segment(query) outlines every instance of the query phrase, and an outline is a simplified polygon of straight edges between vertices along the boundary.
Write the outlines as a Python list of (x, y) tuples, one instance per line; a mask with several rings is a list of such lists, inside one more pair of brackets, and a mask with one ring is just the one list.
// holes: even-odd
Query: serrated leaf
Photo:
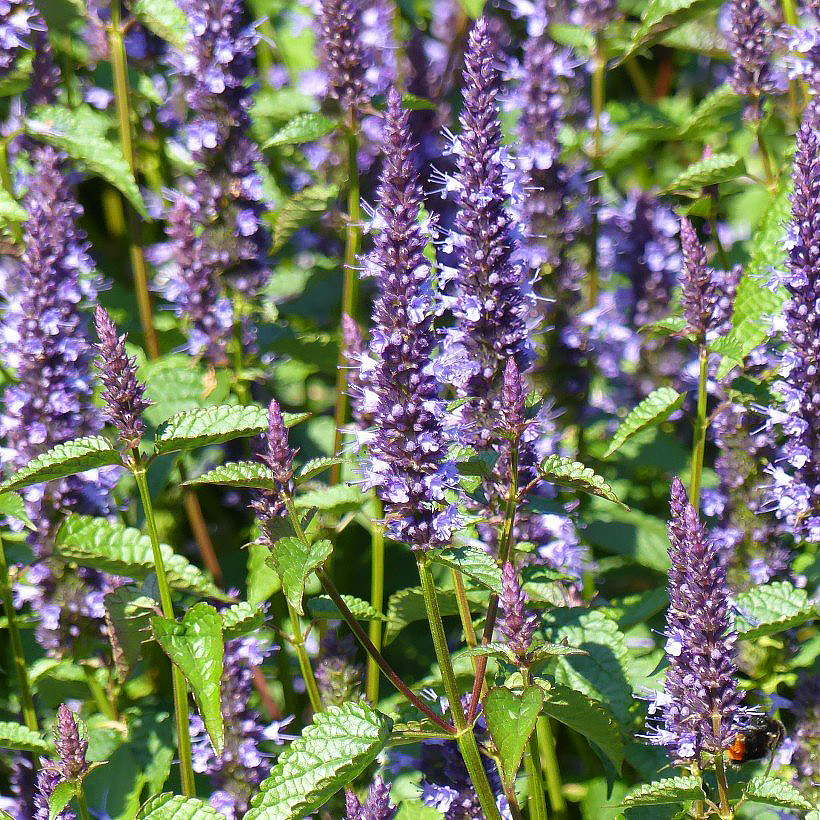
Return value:
[(272, 252), (278, 251), (284, 245), (297, 229), (303, 225), (311, 215), (317, 215), (325, 211), (330, 203), (338, 197), (339, 189), (336, 185), (314, 185), (306, 188), (298, 192), (280, 206), (273, 217), (272, 232), (273, 237)]
[(337, 122), (315, 112), (305, 112), (297, 115), (262, 145), (263, 149), (276, 146), (296, 144), (312, 141), (320, 138), (332, 132), (337, 126)]
[[(56, 552), (67, 560), (116, 575), (142, 580), (155, 571), (150, 538), (135, 529), (105, 518), (72, 513), (68, 515), (58, 530), (55, 540)], [(168, 582), (174, 589), (225, 601), (225, 596), (202, 571), (189, 563), (183, 556), (176, 554), (169, 545), (160, 544)]]
[(253, 606), (248, 602), (242, 601), (220, 612), (223, 635), (226, 641), (242, 636), (261, 626), (264, 621), (264, 611)]
[(661, 423), (676, 409), (682, 405), (685, 396), (672, 388), (668, 387), (660, 387), (655, 390), (632, 409), (620, 425), (610, 445), (605, 453), (603, 458), (608, 458), (620, 449), (626, 441), (642, 430), (652, 425)]
[(515, 655), (506, 643), (499, 641), (496, 641), (485, 644), (480, 644), (474, 647), (466, 647), (458, 653), (470, 657), (485, 656), (501, 658), (507, 662), (511, 663), (515, 662)]
[(490, 690), (484, 702), (483, 710), (489, 732), (500, 757), (502, 775), (508, 786), (513, 784), (525, 749), (530, 736), (535, 727), (543, 702), (543, 695), (540, 687), (534, 685), (526, 688), (520, 693), (501, 687)]
[[(340, 595), (350, 611), (356, 619), (369, 621), (374, 620), (387, 621), (387, 617), (380, 613), (368, 602), (353, 596)], [(337, 606), (329, 596), (321, 595), (308, 600), (307, 605), (312, 617), (320, 619), (339, 619), (343, 617)]]
[(710, 157), (698, 161), (690, 165), (675, 178), (666, 188), (668, 192), (697, 190), (706, 187), (735, 179), (745, 173), (745, 165), (741, 157), (731, 154), (715, 154)]
[(171, 660), (184, 675), (193, 693), (199, 712), (217, 756), (221, 755), (224, 745), (224, 724), (221, 706), (221, 686), (224, 646), (221, 619), (214, 607), (201, 601), (185, 612), (181, 622), (174, 621), (160, 616), (152, 616), (151, 621), (152, 630), (157, 641)]
[(740, 110), (742, 101), (740, 96), (733, 91), (730, 86), (724, 84), (707, 95), (699, 104), (686, 121), (679, 135), (679, 139), (687, 139), (702, 129), (713, 131), (716, 123), (721, 119)]
[(332, 552), (332, 544), (326, 540), (321, 540), (309, 545), (305, 544), (300, 538), (289, 536), (278, 540), (274, 545), (272, 551), (272, 560), (280, 579), (283, 591), (287, 599), (299, 614), (303, 614), (302, 600), (306, 581), (309, 575), (325, 562)]
[(363, 771), (375, 758), (388, 741), (393, 722), (363, 701), (331, 706), (314, 716), (314, 723), (304, 729), (302, 733), (280, 756), (270, 775), (259, 787), (245, 816), (246, 820), (291, 820), (309, 815)]
[(251, 543), (249, 547), (247, 582), (247, 599), (251, 606), (256, 607), (265, 602), (276, 592), (280, 589), (281, 585), (276, 571), (273, 565), (271, 553), (265, 544)]
[(141, 808), (137, 816), (137, 820), (222, 820), (223, 816), (208, 804), (194, 797), (186, 797), (169, 793), (163, 793), (148, 800)]
[(818, 616), (817, 606), (809, 600), (806, 590), (797, 588), (785, 581), (778, 581), (773, 583), (756, 586), (735, 596), (734, 604), (735, 614), (734, 628), (739, 639), (751, 640), (793, 628)]
[(679, 316), (670, 316), (640, 327), (641, 332), (674, 335), (680, 335), (686, 329), (687, 323), (686, 318)]
[(212, 484), (235, 487), (273, 490), (276, 485), (275, 478), (272, 470), (264, 464), (254, 461), (242, 461), (238, 462), (229, 462), (204, 473), (183, 483), (182, 486), (199, 486)]
[(15, 492), (2, 492), (0, 495), (0, 516), (7, 516), (18, 520), (25, 524), (28, 528), (33, 530), (35, 526), (28, 516), (26, 511), (24, 499)]
[(554, 684), (544, 691), (543, 712), (581, 734), (597, 747), (613, 765), (618, 772), (621, 768), (624, 755), (624, 743), (615, 717), (605, 704), (571, 688), (558, 684)]
[(405, 91), (402, 95), (402, 106), (407, 110), (413, 111), (418, 110), (429, 110), (434, 111), (438, 109), (436, 103), (428, 99)]
[(361, 488), (344, 484), (339, 485), (324, 487), (303, 493), (294, 499), (294, 506), (299, 509), (309, 509), (313, 508), (324, 511), (335, 510), (341, 508), (355, 509), (360, 507), (368, 500)]
[(80, 166), (102, 177), (121, 192), (144, 219), (149, 217), (134, 176), (119, 146), (111, 142), (102, 135), (88, 130), (86, 119), (70, 110), (59, 106), (42, 106), (36, 109), (32, 117), (24, 121), (24, 128), (28, 134), (65, 152)]
[(431, 560), (439, 562), (458, 570), (463, 574), (496, 593), (501, 594), (501, 571), (495, 559), (484, 550), (470, 546), (459, 546), (440, 550), (434, 550), (429, 553)]
[(297, 484), (307, 481), (319, 474), (332, 467), (343, 463), (343, 459), (330, 457), (318, 457), (309, 461), (302, 466), (297, 473), (295, 479)]
[(6, 721), (0, 721), (0, 748), (10, 750), (30, 752), (37, 754), (48, 754), (50, 749), (49, 745), (40, 733), (31, 730), (23, 725)]
[(644, 7), (641, 17), (641, 22), (623, 59), (630, 57), (637, 51), (649, 47), (677, 27), (700, 16), (710, 9), (720, 5), (720, 0), (651, 0)]
[[(179, 413), (161, 424), (157, 431), (155, 449), (157, 453), (167, 453), (230, 441), (236, 438), (247, 437), (260, 434), (268, 430), (267, 409), (257, 405), (216, 405)], [(293, 414), (286, 413), (282, 415), (287, 428), (308, 418), (309, 414)]]
[(622, 800), (620, 806), (624, 808), (635, 806), (655, 805), (705, 799), (701, 784), (699, 779), (691, 776), (667, 778), (642, 785), (630, 791)]
[(587, 695), (611, 708), (620, 724), (628, 726), (630, 713), (633, 703), (632, 690), (627, 677), (629, 657), (624, 636), (615, 622), (598, 612), (579, 607), (550, 610), (544, 613), (540, 623), (544, 638), (551, 643), (566, 643), (571, 646), (585, 650), (586, 654), (557, 657), (554, 662), (554, 676), (556, 682)]
[(135, 0), (131, 8), (134, 15), (148, 28), (159, 37), (172, 45), (177, 49), (184, 52), (190, 47), (191, 32), (186, 15), (174, 0)]
[(92, 469), (120, 463), (120, 454), (103, 436), (88, 436), (61, 443), (34, 458), (0, 485), (0, 492), (7, 492), (28, 486), (62, 478)]
[[(420, 587), (410, 587), (398, 591), (392, 594), (388, 600), (387, 615), (388, 621), (384, 637), (384, 644), (389, 645), (404, 627), (413, 622), (427, 618), (427, 612), (422, 593)], [(458, 608), (455, 593), (451, 590), (437, 590), (437, 597), (440, 611), (443, 616), (458, 615)], [(467, 590), (467, 597), (470, 610), (475, 612), (484, 611), (489, 594), (484, 591), (475, 591)]]
[(115, 666), (120, 680), (124, 682), (133, 667), (142, 655), (142, 644), (150, 638), (150, 627), (151, 601), (147, 599), (139, 588), (132, 584), (125, 584), (104, 595), (105, 620)]
[(788, 782), (778, 777), (754, 777), (747, 785), (743, 795), (745, 799), (752, 800), (780, 808), (798, 811), (810, 811), (816, 807), (809, 801), (792, 785)]
[(570, 458), (556, 455), (550, 455), (543, 460), (539, 466), (539, 473), (543, 479), (560, 486), (567, 487), (600, 497), (619, 505), (624, 506), (606, 480), (597, 474), (590, 468)]
[(75, 796), (77, 789), (76, 785), (70, 781), (62, 781), (57, 784), (49, 798), (49, 820), (55, 820), (68, 805)]
[(20, 222), (26, 220), (28, 215), (25, 209), (4, 189), (0, 187), (0, 221), (13, 222)]
[(562, 643), (552, 643), (547, 642), (538, 644), (529, 652), (529, 657), (532, 662), (536, 662), (553, 657), (569, 655), (581, 655), (586, 654), (585, 650)]

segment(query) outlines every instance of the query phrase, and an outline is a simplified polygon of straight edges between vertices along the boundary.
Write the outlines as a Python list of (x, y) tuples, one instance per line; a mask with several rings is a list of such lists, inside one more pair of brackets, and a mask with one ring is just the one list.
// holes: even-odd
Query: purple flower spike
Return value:
[(531, 646), (532, 640), (537, 624), (537, 616), (527, 609), (528, 599), (526, 594), (519, 584), (517, 572), (511, 562), (506, 562), (502, 570), (502, 593), (500, 597), (500, 605), (504, 614), (499, 623), (499, 630), (505, 638), (511, 650), (518, 655), (522, 656), (527, 653)]
[(31, 23), (34, 12), (30, 3), (23, 0), (0, 0), (0, 78), (5, 77), (14, 69), (21, 54), (30, 48), (32, 29)]
[(445, 380), (454, 385), (459, 396), (471, 399), (462, 409), (468, 436), (481, 445), (489, 444), (500, 409), (503, 368), (512, 357), (521, 373), (528, 371), (534, 357), (529, 337), (534, 313), (534, 295), (522, 268), (514, 259), (517, 243), (516, 229), (507, 192), (509, 162), (503, 154), (497, 97), (499, 92), (498, 57), (495, 42), (483, 17), (471, 30), (464, 68), (464, 108), (461, 117), (462, 133), (452, 148), (459, 163), (453, 183), (458, 193), (458, 210), (452, 242), (460, 257), (455, 280), (456, 292), (451, 301), (457, 325), (448, 331), (439, 365)]
[(527, 396), (527, 387), (516, 364), (515, 360), (511, 358), (506, 363), (503, 376), (501, 411), (501, 420), (506, 433), (515, 436), (522, 435), (525, 423), (525, 403)]
[(749, 114), (759, 118), (759, 99), (762, 95), (776, 91), (778, 84), (771, 61), (773, 50), (772, 23), (758, 0), (730, 0), (730, 10), (731, 26), (728, 39), (734, 63), (730, 80), (731, 87), (736, 93), (749, 99), (751, 103)]
[(64, 780), (73, 780), (79, 778), (88, 770), (86, 755), (88, 747), (88, 741), (80, 737), (79, 729), (72, 711), (63, 702), (58, 709), (56, 725), (54, 731), (55, 747), (59, 757), (58, 767)]
[(650, 742), (667, 748), (674, 762), (699, 762), (701, 754), (720, 755), (730, 745), (743, 721), (742, 693), (738, 688), (735, 661), (735, 636), (731, 629), (725, 563), (688, 500), (682, 483), (676, 477), (672, 483), (668, 533), (670, 542), (669, 609), (667, 614), (666, 649), (669, 662), (664, 689), (655, 699), (647, 722)]
[(364, 804), (360, 803), (352, 791), (348, 790), (346, 794), (346, 820), (392, 820), (398, 808), (390, 803), (390, 786), (384, 782), (381, 776), (377, 774), (370, 788), (368, 796)]
[(364, 405), (365, 397), (365, 384), (362, 377), (363, 357), (365, 350), (365, 345), (357, 323), (348, 314), (342, 314), (342, 331), (345, 360), (349, 369), (348, 380), (348, 388), (351, 398), (351, 413), (353, 422), (357, 432), (364, 430), (372, 424), (372, 414), (367, 411)]
[[(32, 820), (50, 820), (50, 800), (55, 790), (63, 778), (59, 769), (55, 764), (49, 761), (45, 761), (37, 773), (34, 800), (34, 814)], [(76, 815), (68, 809), (64, 809), (55, 820), (76, 820)]]
[[(725, 312), (731, 312), (731, 307), (721, 304), (721, 278), (708, 266), (706, 253), (690, 221), (683, 216), (680, 223), (681, 241), (683, 258), (680, 276), (682, 308), (687, 321), (688, 331), (699, 340), (704, 339), (708, 331), (714, 330), (724, 317)], [(728, 281), (737, 276), (738, 270), (728, 273)]]
[(127, 355), (125, 348), (126, 334), (119, 335), (115, 324), (105, 309), (98, 305), (95, 311), (95, 322), (100, 342), (97, 346), (99, 351), (97, 364), (101, 380), (104, 386), (103, 397), (106, 405), (105, 414), (117, 431), (122, 446), (126, 451), (137, 447), (142, 437), (144, 426), (141, 414), (152, 403), (144, 397), (145, 387), (136, 377), (136, 359)]
[(379, 291), (374, 307), (366, 380), (365, 408), (373, 413), (374, 427), (368, 446), (363, 474), (366, 484), (375, 488), (384, 505), (389, 536), (422, 551), (448, 542), (455, 522), (453, 509), (444, 507), (445, 492), (455, 483), (454, 468), (445, 460), (448, 443), (442, 428), (444, 409), (439, 399), (439, 386), (433, 374), (430, 358), (436, 339), (432, 321), (433, 299), (430, 282), (431, 272), (423, 251), (430, 238), (418, 222), (423, 195), (412, 154), (407, 112), (402, 109), (399, 92), (390, 90), (384, 128), (384, 162), (379, 189), (379, 204), (375, 218), (383, 227), (375, 239), (374, 251), (364, 261), (365, 270), (375, 276)]
[(578, 0), (578, 10), (581, 20), (594, 31), (599, 32), (606, 28), (614, 19), (617, 12), (617, 0)]

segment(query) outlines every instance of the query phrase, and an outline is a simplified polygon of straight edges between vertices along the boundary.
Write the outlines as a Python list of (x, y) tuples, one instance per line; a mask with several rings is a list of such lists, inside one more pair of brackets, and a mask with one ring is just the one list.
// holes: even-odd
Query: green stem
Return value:
[(707, 427), (706, 411), (707, 407), (708, 349), (705, 340), (701, 340), (699, 347), (699, 376), (698, 385), (697, 412), (694, 427), (694, 434), (690, 486), (689, 491), (690, 502), (695, 509), (699, 510), (699, 505)]
[(770, 156), (762, 134), (762, 122), (759, 118), (756, 125), (756, 139), (767, 184), (772, 193), (776, 192), (777, 185)]
[[(8, 138), (0, 140), (0, 184), (10, 197), (15, 198), (14, 188), (8, 163)], [(12, 235), (15, 241), (19, 243), (22, 238), (22, 232), (19, 224), (15, 221), (11, 222), (12, 230)]]
[(111, 720), (117, 720), (117, 715), (116, 710), (103, 688), (97, 679), (95, 674), (95, 670), (84, 663), (82, 666), (86, 682), (97, 706), (101, 713)]
[(567, 813), (567, 808), (563, 793), (562, 781), (555, 749), (555, 744), (550, 719), (545, 716), (539, 716), (536, 726), (537, 741), (551, 808), (556, 817), (565, 817)]
[[(358, 148), (358, 126), (352, 112), (346, 135), (348, 183), (347, 210), (347, 230), (344, 262), (342, 304), (342, 314), (356, 320), (356, 303), (358, 288), (358, 273), (356, 269), (361, 233), (360, 191), (357, 156)], [(337, 365), (335, 424), (333, 455), (337, 456), (340, 452), (344, 425), (346, 421), (348, 400), (347, 393), (348, 380), (344, 346), (340, 335), (340, 344)], [(340, 465), (334, 465), (330, 474), (330, 484), (338, 483), (340, 475)]]
[[(120, 22), (120, 7), (119, 0), (112, 0), (110, 7), (109, 41), (114, 82), (115, 101), (117, 110), (119, 134), (123, 154), (133, 174), (137, 172), (132, 138), (127, 60)], [(141, 243), (141, 226), (138, 215), (130, 203), (126, 203), (129, 228), (129, 252), (140, 320), (145, 341), (146, 350), (150, 358), (156, 358), (159, 354), (158, 343), (152, 319), (152, 311), (148, 283), (147, 269)]]
[[(381, 521), (383, 514), (382, 506), (379, 499), (373, 498), (374, 514), (371, 536), (371, 605), (378, 613), (382, 613), (384, 590), (384, 531)], [(374, 704), (378, 703), (379, 693), (379, 673), (378, 666), (374, 658), (368, 654), (366, 676), (366, 691), (368, 699)], [(377, 650), (381, 647), (382, 621), (375, 619), (370, 621), (368, 631), (370, 640)]]
[[(593, 164), (596, 171), (600, 174), (602, 154), (602, 119), (604, 106), (606, 61), (602, 50), (601, 35), (596, 34), (593, 58), (592, 97), (594, 124), (594, 149)], [(597, 253), (597, 204), (600, 197), (600, 177), (596, 176), (594, 183), (594, 194), (596, 206), (593, 210), (593, 215), (591, 231), (590, 261), (587, 294), (587, 303), (590, 308), (594, 308), (597, 304), (599, 287)]]
[[(175, 620), (171, 594), (166, 574), (151, 500), (147, 482), (145, 468), (141, 465), (138, 450), (133, 451), (134, 465), (132, 470), (139, 492), (151, 544), (163, 615), (166, 619)], [(172, 663), (171, 668), (174, 704), (178, 738), (178, 748), (182, 789), (185, 796), (194, 796), (195, 792), (194, 775), (192, 765), (191, 745), (189, 723), (187, 685), (182, 673), (176, 665)]]
[[(457, 569), (453, 568), (451, 572), (458, 610), (464, 635), (465, 642), (469, 648), (476, 648), (478, 644), (477, 638), (467, 597), (462, 574)], [(474, 670), (474, 674), (478, 674), (478, 655), (471, 658)]]
[(651, 85), (636, 58), (632, 57), (624, 60), (624, 66), (642, 102), (650, 104), (654, 101), (654, 94)]
[(22, 715), (27, 728), (35, 732), (39, 731), (38, 722), (29, 680), (26, 662), (23, 651), (20, 633), (13, 602), (11, 583), (2, 539), (0, 539), (0, 587), (2, 587), (2, 598), (11, 642), (15, 668), (17, 673)]
[(528, 803), (530, 820), (547, 820), (547, 811), (540, 771), (538, 742), (536, 736), (531, 736), (528, 742), (528, 748), (525, 758), (525, 768), (528, 785)]
[(416, 557), (423, 595), (435, 651), (441, 674), (444, 688), (458, 733), (457, 742), (466, 767), (487, 820), (500, 820), (500, 815), (495, 802), (495, 798), (486, 775), (473, 731), (464, 714), (447, 644), (434, 584), (427, 558), (422, 553)]
[[(716, 780), (718, 789), (720, 806), (720, 814), (721, 818), (730, 818), (734, 816), (729, 804), (727, 779), (722, 750), (714, 757)], [(715, 737), (719, 737), (721, 733), (721, 715), (718, 713), (712, 715), (712, 719), (713, 729)]]
[(321, 697), (305, 645), (298, 613), (288, 600), (287, 605), (293, 633), (292, 639), (296, 652), (300, 668), (305, 684), (305, 688), (312, 708), (315, 713), (322, 712)]
[(90, 820), (90, 816), (82, 785), (81, 783), (76, 794), (78, 808), (78, 812), (80, 820)]

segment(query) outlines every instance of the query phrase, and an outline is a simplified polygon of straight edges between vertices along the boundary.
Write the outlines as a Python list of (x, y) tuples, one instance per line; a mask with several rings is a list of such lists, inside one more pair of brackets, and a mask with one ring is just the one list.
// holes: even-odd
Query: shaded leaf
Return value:
[(501, 571), (495, 559), (484, 550), (477, 547), (467, 546), (459, 546), (440, 550), (433, 550), (428, 554), (432, 560), (458, 570), (463, 574), (496, 593), (501, 594)]
[(246, 634), (261, 626), (264, 621), (264, 611), (248, 602), (242, 601), (220, 612), (223, 634), (225, 641), (231, 640)]
[(705, 796), (698, 778), (691, 776), (672, 777), (639, 786), (628, 793), (621, 802), (621, 807), (654, 805), (694, 800), (704, 800)]
[(296, 144), (315, 140), (332, 132), (337, 126), (337, 122), (315, 112), (299, 113), (262, 145), (263, 149), (276, 146)]
[(408, 801), (406, 800), (401, 803), (395, 816), (394, 820), (441, 820), (444, 816), (441, 812), (434, 808), (426, 806), (422, 803), (418, 801)]
[(132, 584), (125, 584), (104, 595), (105, 618), (108, 636), (116, 669), (120, 679), (123, 683), (133, 667), (142, 655), (142, 644), (150, 638), (150, 615), (155, 603), (146, 597), (142, 591)]
[(4, 189), (0, 187), (0, 222), (4, 221), (9, 222), (20, 222), (26, 220), (28, 215), (25, 209)]
[(190, 46), (191, 33), (186, 15), (174, 0), (135, 0), (131, 8), (133, 14), (155, 34), (181, 51), (186, 52)]
[(339, 189), (336, 185), (315, 185), (303, 189), (284, 202), (274, 214), (272, 228), (273, 241), (272, 250), (274, 252), (280, 249), (300, 226), (306, 223), (311, 216), (315, 217), (326, 211), (330, 203), (338, 197)]
[(304, 464), (298, 471), (295, 478), (297, 484), (304, 482), (332, 467), (343, 463), (343, 459), (330, 457), (319, 457), (311, 460)]
[(643, 8), (640, 24), (625, 55), (624, 59), (630, 56), (640, 49), (649, 47), (674, 29), (691, 20), (697, 19), (707, 11), (720, 5), (720, 0), (650, 0)]
[(305, 544), (300, 538), (289, 536), (278, 540), (274, 545), (272, 551), (272, 560), (280, 579), (283, 591), (287, 599), (299, 614), (304, 614), (302, 604), (305, 584), (309, 575), (325, 562), (332, 552), (332, 544), (326, 540), (321, 540), (309, 545)]
[(682, 405), (685, 396), (672, 388), (668, 387), (660, 387), (653, 391), (637, 405), (633, 408), (619, 426), (611, 443), (604, 455), (606, 459), (619, 450), (624, 443), (637, 433), (652, 425), (661, 423), (676, 409)]
[(590, 468), (570, 458), (556, 455), (550, 455), (542, 461), (539, 467), (539, 472), (542, 478), (557, 485), (574, 489), (600, 497), (619, 505), (624, 506), (606, 480), (597, 474)]
[[(384, 637), (384, 644), (389, 645), (404, 627), (413, 622), (427, 619), (426, 607), (420, 587), (410, 587), (397, 591), (390, 596), (387, 609), (387, 615), (388, 621)], [(451, 590), (437, 590), (437, 599), (442, 616), (458, 615), (458, 609), (455, 593)], [(467, 590), (467, 598), (471, 611), (478, 612), (485, 610), (489, 594), (485, 591)]]
[(200, 601), (184, 613), (181, 623), (159, 616), (152, 616), (151, 621), (152, 630), (157, 641), (171, 660), (184, 675), (191, 689), (199, 711), (217, 756), (221, 755), (224, 745), (224, 724), (221, 706), (221, 684), (224, 646), (221, 619), (214, 607)]
[(25, 507), (25, 503), (21, 496), (14, 492), (2, 492), (0, 495), (0, 516), (6, 516), (14, 518), (25, 524), (28, 528), (33, 530), (35, 528), (33, 523), (28, 516)]
[(502, 774), (507, 784), (512, 786), (529, 738), (535, 727), (543, 702), (543, 695), (540, 687), (534, 685), (526, 688), (520, 693), (502, 687), (491, 689), (484, 702), (484, 714), (489, 732), (500, 757)]
[[(387, 617), (380, 613), (368, 602), (353, 596), (343, 594), (341, 596), (350, 611), (357, 620), (372, 620), (387, 621)], [(339, 619), (343, 617), (337, 606), (329, 596), (322, 595), (310, 599), (307, 603), (308, 609), (312, 617), (320, 619)]]
[(307, 509), (314, 508), (325, 511), (346, 508), (354, 509), (360, 507), (368, 500), (368, 496), (358, 487), (345, 484), (341, 484), (333, 486), (323, 487), (303, 493), (294, 499), (294, 505), (300, 509)]
[(710, 157), (698, 161), (690, 165), (675, 178), (667, 187), (666, 191), (690, 191), (714, 185), (734, 179), (745, 173), (745, 164), (741, 158), (733, 154), (715, 154)]
[(680, 133), (680, 139), (690, 138), (692, 134), (702, 129), (711, 131), (722, 118), (738, 112), (742, 104), (742, 98), (734, 92), (728, 84), (724, 84), (708, 94), (698, 105), (695, 110), (686, 121), (684, 126)]
[(265, 602), (277, 591), (282, 587), (276, 570), (273, 566), (271, 552), (265, 544), (251, 543), (249, 547), (247, 582), (247, 599), (250, 605), (256, 607)]
[(49, 745), (40, 733), (32, 731), (23, 725), (6, 721), (0, 721), (0, 748), (11, 750), (30, 752), (43, 755), (48, 754), (50, 749)]
[(819, 616), (817, 606), (809, 600), (806, 590), (797, 588), (785, 581), (779, 581), (756, 586), (735, 596), (735, 621), (734, 626), (739, 639), (752, 640), (798, 626)]
[(241, 461), (239, 462), (228, 462), (204, 473), (183, 483), (182, 486), (199, 486), (213, 484), (234, 487), (275, 490), (276, 483), (273, 472), (268, 466), (256, 461)]

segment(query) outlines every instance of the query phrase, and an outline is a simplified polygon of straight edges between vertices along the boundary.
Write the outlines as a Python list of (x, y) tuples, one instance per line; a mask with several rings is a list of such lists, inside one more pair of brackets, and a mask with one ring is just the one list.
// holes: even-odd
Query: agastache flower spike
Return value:
[(617, 4), (616, 0), (578, 0), (578, 11), (582, 22), (594, 31), (599, 32), (606, 28), (613, 20), (617, 11)]
[(459, 198), (453, 241), (460, 258), (455, 280), (456, 293), (450, 301), (457, 324), (447, 332), (438, 367), (447, 381), (454, 385), (459, 396), (471, 399), (461, 410), (468, 428), (466, 435), (480, 445), (488, 444), (500, 409), (503, 367), (513, 357), (520, 372), (525, 372), (532, 363), (533, 353), (529, 338), (535, 299), (522, 267), (512, 258), (517, 245), (516, 229), (505, 186), (509, 179), (501, 144), (501, 130), (497, 100), (499, 89), (496, 46), (485, 19), (478, 20), (470, 34), (464, 69), (464, 107), (461, 117), (462, 133), (453, 148), (459, 165), (453, 182)]
[[(34, 814), (32, 820), (50, 820), (51, 816), (50, 805), (51, 798), (57, 787), (63, 779), (59, 768), (50, 761), (45, 761), (37, 773), (34, 800)], [(54, 820), (76, 820), (76, 816), (70, 809), (64, 809)]]
[(670, 540), (669, 609), (667, 614), (666, 649), (669, 662), (663, 693), (656, 697), (648, 718), (649, 742), (666, 747), (674, 762), (699, 762), (702, 754), (719, 755), (730, 745), (743, 721), (742, 693), (738, 688), (735, 661), (735, 637), (731, 627), (725, 565), (716, 546), (708, 536), (679, 479), (672, 481), (668, 535)]
[(499, 622), (499, 630), (506, 640), (509, 647), (516, 655), (523, 656), (529, 651), (537, 624), (537, 616), (527, 609), (528, 599), (526, 594), (519, 584), (517, 572), (512, 563), (506, 562), (502, 570), (502, 592), (499, 600), (503, 615)]
[(454, 523), (452, 508), (442, 509), (446, 490), (454, 485), (454, 469), (446, 460), (447, 441), (442, 428), (443, 406), (439, 399), (439, 386), (433, 374), (430, 357), (436, 341), (432, 321), (433, 298), (430, 283), (431, 270), (423, 252), (429, 238), (418, 222), (422, 196), (411, 148), (407, 111), (402, 110), (399, 92), (390, 90), (384, 128), (384, 164), (380, 180), (377, 219), (384, 226), (375, 239), (375, 248), (365, 260), (365, 270), (375, 275), (379, 291), (374, 306), (367, 372), (362, 374), (367, 386), (365, 407), (373, 412), (374, 426), (362, 472), (366, 485), (374, 487), (383, 501), (389, 536), (420, 551), (448, 542)]
[(119, 335), (115, 324), (105, 309), (98, 305), (95, 311), (95, 322), (100, 342), (97, 346), (99, 353), (97, 362), (100, 378), (104, 386), (105, 415), (115, 428), (123, 449), (131, 450), (137, 447), (142, 437), (144, 426), (141, 416), (143, 412), (152, 403), (144, 397), (145, 387), (136, 377), (136, 359), (127, 355), (125, 347), (126, 334)]
[(682, 253), (683, 257), (680, 278), (682, 307), (687, 323), (688, 330), (699, 342), (705, 339), (707, 332), (714, 329), (721, 317), (719, 309), (720, 295), (719, 278), (712, 269), (708, 266), (706, 252), (689, 220), (683, 217), (680, 226)]
[(0, 78), (4, 77), (12, 71), (22, 53), (30, 47), (31, 33), (31, 19), (34, 12), (29, 2), (17, 0), (0, 0)]
[(57, 765), (63, 779), (68, 780), (74, 780), (82, 776), (88, 769), (86, 758), (88, 746), (88, 741), (80, 737), (79, 728), (73, 713), (64, 702), (58, 709), (57, 720), (54, 731), (55, 747), (59, 757), (59, 761)]
[(510, 358), (505, 365), (503, 377), (501, 408), (501, 419), (504, 430), (510, 436), (517, 437), (521, 435), (525, 426), (525, 403), (527, 396), (527, 389), (525, 380), (523, 379), (514, 359)]
[(762, 95), (776, 90), (777, 82), (771, 61), (773, 48), (771, 22), (766, 13), (757, 0), (731, 0), (730, 5), (731, 28), (729, 34), (730, 50), (734, 61), (730, 80), (731, 87), (737, 94), (747, 97), (750, 101), (749, 114), (756, 118), (760, 116), (759, 99)]
[(397, 811), (397, 807), (390, 803), (390, 786), (386, 784), (381, 776), (377, 775), (374, 779), (365, 802), (361, 803), (350, 789), (346, 791), (346, 820), (392, 820)]

